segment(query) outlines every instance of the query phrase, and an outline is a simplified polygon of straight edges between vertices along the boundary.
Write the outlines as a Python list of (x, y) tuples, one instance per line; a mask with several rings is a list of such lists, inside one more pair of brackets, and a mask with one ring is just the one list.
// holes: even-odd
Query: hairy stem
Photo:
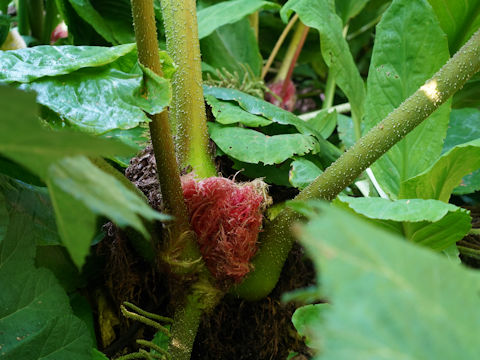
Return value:
[[(182, 252), (184, 258), (194, 261), (201, 256), (193, 238), (181, 235), (190, 232), (188, 212), (184, 200), (181, 186), (179, 169), (176, 160), (174, 146), (170, 129), (167, 111), (161, 113), (151, 116), (150, 131), (157, 167), (162, 196), (166, 208), (175, 218), (175, 222), (172, 228), (171, 238), (175, 240), (182, 238), (185, 247)], [(162, 76), (162, 70), (160, 62), (155, 19), (154, 15), (153, 0), (132, 0), (132, 9), (139, 59), (140, 63)]]
[[(423, 121), (465, 84), (467, 80), (480, 70), (480, 29), (471, 38), (441, 69), (419, 89), (397, 108), (359, 140), (321, 175), (294, 199), (299, 200), (320, 199), (331, 200), (356, 179), (360, 174)], [(260, 238), (261, 248), (253, 262), (255, 269), (236, 290), (237, 294), (247, 299), (254, 300), (260, 299), (269, 294), (276, 284), (285, 260), (294, 242), (290, 229), (293, 222), (299, 220), (300, 216), (292, 210), (287, 208), (283, 211), (270, 223), (266, 227)]]
[(213, 160), (208, 148), (209, 140), (206, 122), (206, 116), (202, 85), (201, 62), (196, 13), (196, 0), (185, 0), (181, 1), (171, 0), (161, 0), (167, 44), (167, 50), (179, 68), (174, 75), (172, 83), (173, 89), (173, 99), (170, 112), (171, 122), (177, 127), (176, 140), (177, 154), (181, 166), (192, 166), (197, 176), (204, 178), (217, 175)]

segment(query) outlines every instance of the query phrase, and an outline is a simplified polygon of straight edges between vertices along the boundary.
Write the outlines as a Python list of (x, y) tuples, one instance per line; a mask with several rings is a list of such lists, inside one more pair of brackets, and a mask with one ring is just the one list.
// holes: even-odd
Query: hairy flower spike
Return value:
[(258, 180), (251, 183), (237, 184), (232, 180), (220, 177), (212, 177), (197, 181), (192, 174), (181, 177), (184, 196), (189, 212), (191, 225), (197, 236), (198, 245), (207, 266), (215, 278), (219, 280), (232, 280), (238, 284), (251, 269), (250, 259), (254, 256), (257, 250), (257, 240), (262, 222), (262, 212), (268, 199), (265, 193), (265, 186), (260, 186)]

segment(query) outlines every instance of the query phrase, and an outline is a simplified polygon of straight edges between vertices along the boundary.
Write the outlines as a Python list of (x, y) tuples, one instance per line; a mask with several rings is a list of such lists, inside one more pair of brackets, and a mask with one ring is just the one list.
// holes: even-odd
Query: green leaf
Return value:
[(314, 327), (318, 326), (324, 322), (325, 312), (329, 311), (331, 305), (327, 304), (312, 304), (310, 305), (302, 306), (295, 311), (292, 317), (292, 322), (300, 336), (305, 337), (305, 342), (307, 346), (310, 346), (311, 340), (309, 340), (317, 334), (310, 333)]
[(403, 235), (409, 240), (436, 250), (443, 250), (454, 244), (465, 236), (471, 228), (471, 218), (468, 211), (462, 208), (436, 200), (410, 199), (391, 201), (387, 199), (379, 198), (355, 198), (344, 196), (339, 196), (338, 201), (342, 202), (355, 212), (368, 218), (386, 223), (381, 226), (389, 225), (393, 228), (401, 229)]
[(308, 125), (315, 129), (325, 140), (332, 134), (335, 129), (337, 125), (337, 111), (329, 112), (326, 108), (325, 110), (320, 111), (316, 116), (306, 121)]
[(237, 123), (242, 124), (249, 127), (257, 127), (266, 126), (272, 124), (272, 121), (263, 117), (254, 115), (244, 110), (240, 107), (231, 102), (221, 101), (210, 95), (206, 95), (205, 98), (208, 104), (211, 106), (213, 115), (214, 115), (216, 122), (225, 125), (229, 125)]
[(231, 1), (225, 1), (203, 9), (197, 12), (198, 24), (198, 31), (199, 39), (202, 39), (210, 34), (221, 26), (234, 23), (240, 20), (246, 16), (261, 9), (278, 9), (281, 7), (273, 2), (256, 0), (235, 0)]
[[(114, 16), (106, 17), (102, 16), (92, 4), (90, 0), (69, 0), (70, 3), (80, 17), (89, 24), (107, 41), (115, 45), (122, 43), (134, 41), (133, 27), (131, 18), (126, 21), (119, 21), (119, 18)], [(118, 14), (120, 8), (117, 6), (123, 2), (118, 0), (112, 4), (109, 10), (115, 10)], [(127, 7), (126, 10), (128, 15), (132, 11)]]
[(204, 94), (213, 96), (219, 100), (234, 101), (238, 103), (243, 109), (251, 114), (261, 116), (281, 125), (293, 125), (300, 133), (307, 134), (314, 134), (315, 130), (310, 128), (308, 124), (293, 114), (259, 98), (247, 94), (235, 89), (219, 88), (207, 86), (204, 86)]
[(92, 360), (109, 360), (107, 356), (98, 350), (96, 349), (91, 350), (93, 351), (92, 356)]
[(8, 36), (8, 34), (10, 30), (11, 17), (8, 15), (4, 14), (0, 14), (0, 46), (4, 43)]
[(464, 87), (455, 93), (452, 99), (452, 107), (460, 109), (461, 108), (469, 107), (474, 108), (472, 107), (480, 108), (480, 74), (477, 73), (477, 75), (474, 75), (464, 86)]
[(153, 77), (151, 73), (146, 76), (149, 98), (142, 94), (143, 77), (142, 72), (126, 73), (110, 67), (106, 67), (99, 69), (82, 69), (67, 75), (41, 79), (31, 83), (20, 85), (23, 90), (35, 90), (38, 94), (37, 101), (53, 110), (66, 120), (72, 125), (85, 131), (97, 134), (119, 128), (126, 129), (136, 127), (139, 123), (149, 121), (143, 110), (153, 114), (161, 112), (170, 102), (171, 92), (169, 81), (157, 76)]
[[(165, 221), (170, 219), (170, 217), (155, 211), (135, 193), (128, 189), (119, 181), (112, 176), (100, 170), (84, 157), (64, 158), (50, 167), (48, 184), (51, 196), (54, 201), (57, 218), (62, 219), (59, 229), (64, 243), (77, 266), (81, 267), (85, 257), (88, 253), (91, 241), (95, 231), (95, 215), (106, 216), (121, 227), (129, 226), (135, 229), (148, 239), (149, 235), (143, 223), (142, 218), (151, 221), (156, 220)], [(83, 224), (72, 220), (77, 216), (83, 220)]]
[(334, 1), (328, 0), (318, 0), (313, 2), (309, 0), (290, 0), (283, 7), (281, 11), (282, 18), (285, 23), (292, 12), (296, 12), (304, 24), (318, 30), (320, 34), (320, 42), (322, 54), (325, 61), (329, 68), (329, 76), (333, 76), (336, 82), (348, 98), (351, 105), (352, 115), (360, 121), (363, 117), (365, 97), (365, 90), (363, 81), (356, 66), (348, 45), (342, 33), (343, 29), (343, 25), (342, 21), (335, 12), (335, 6)]
[(383, 359), (387, 360), (414, 359), (430, 359), (447, 360), (459, 358), (475, 359), (480, 350), (477, 334), (480, 330), (480, 314), (477, 310), (479, 306), (480, 277), (479, 273), (453, 263), (445, 257), (404, 241), (397, 237), (378, 229), (351, 215), (320, 202), (310, 202), (315, 211), (311, 212), (310, 221), (300, 232), (301, 240), (314, 262), (322, 292), (333, 304), (325, 310), (323, 320), (309, 323), (305, 330), (311, 334), (312, 348), (321, 349), (318, 359), (344, 360), (349, 359)]
[(460, 183), (462, 178), (466, 175), (480, 168), (480, 138), (467, 143), (455, 146), (440, 157), (436, 163), (422, 173), (414, 177), (403, 182), (401, 187), (400, 198), (438, 199), (447, 203), (452, 192)]
[(289, 180), (292, 185), (293, 186), (301, 190), (305, 188), (319, 176), (323, 172), (319, 166), (312, 161), (304, 158), (296, 158), (291, 164), (291, 168), (289, 174)]
[(343, 24), (347, 24), (349, 20), (359, 14), (368, 2), (370, 0), (342, 0), (338, 1), (335, 1), (336, 11), (342, 20)]
[[(480, 122), (480, 111), (477, 109), (454, 109), (451, 113), (449, 125), (446, 138), (444, 143), (443, 152), (445, 152), (453, 148), (454, 146), (462, 144), (466, 142), (480, 138), (480, 128), (478, 125)], [(480, 189), (480, 170), (476, 170), (463, 178), (460, 186), (454, 189), (452, 193), (460, 195), (472, 193)]]
[(249, 129), (225, 126), (214, 123), (208, 123), (208, 126), (211, 138), (224, 153), (238, 160), (250, 163), (257, 163), (261, 162), (267, 165), (278, 164), (286, 160), (294, 155), (303, 155), (310, 152), (316, 153), (319, 149), (318, 144), (314, 138), (308, 135), (298, 134), (288, 134), (271, 136), (267, 136), (260, 132)]
[(337, 130), (340, 138), (346, 149), (347, 149), (354, 145), (356, 140), (354, 131), (353, 122), (351, 118), (341, 114), (339, 114), (337, 120), (338, 125)]
[(249, 20), (246, 18), (233, 24), (225, 25), (217, 29), (207, 37), (203, 38), (200, 43), (201, 46), (202, 60), (213, 68), (220, 69), (226, 69), (232, 74), (237, 73), (242, 79), (245, 75), (245, 71), (251, 70), (253, 77), (259, 77), (262, 69), (262, 59), (255, 34), (250, 24)]
[(293, 126), (301, 133), (305, 135), (314, 135), (318, 141), (321, 156), (329, 163), (335, 161), (342, 153), (332, 144), (325, 140), (319, 132), (314, 129), (306, 122), (302, 120), (290, 112), (280, 108), (270, 103), (258, 98), (234, 89), (212, 87), (208, 86), (204, 86), (204, 95), (211, 95), (221, 100), (234, 101), (238, 103), (243, 109), (252, 114), (261, 116), (281, 125), (289, 125)]
[[(0, 244), (1, 242), (5, 236), (7, 231), (9, 220), (6, 204), (6, 201), (4, 195), (0, 193)], [(1, 181), (1, 177), (0, 180)]]
[(232, 167), (236, 170), (239, 170), (244, 175), (252, 179), (261, 178), (267, 183), (290, 187), (292, 187), (288, 179), (289, 175), (290, 165), (290, 161), (288, 160), (281, 164), (277, 165), (251, 164), (233, 159), (234, 163)]
[(30, 219), (13, 209), (10, 215), (10, 223), (6, 237), (0, 244), (0, 285), (2, 289), (0, 293), (0, 338), (2, 358), (11, 360), (22, 359), (28, 360), (39, 359), (63, 360), (72, 359), (78, 360), (91, 358), (92, 339), (84, 323), (72, 314), (67, 296), (52, 274), (48, 270), (35, 268), (33, 264), (33, 258), (35, 254), (35, 243), (29, 235), (32, 224)]
[(87, 67), (99, 67), (113, 62), (117, 59), (133, 51), (137, 45), (134, 44), (127, 44), (114, 47), (80, 46), (39, 46), (16, 50), (0, 52), (0, 62), (3, 66), (0, 70), (0, 81), (9, 82), (29, 82), (47, 76), (56, 76), (70, 73), (76, 70)]
[[(416, 1), (405, 1), (397, 0), (392, 3), (377, 27), (376, 36), (367, 84), (368, 91), (365, 117), (366, 131), (378, 123), (412, 94), (443, 65), (449, 58), (447, 42), (431, 8), (426, 0)], [(372, 169), (383, 190), (393, 198), (398, 196), (400, 183), (418, 174), (428, 168), (440, 154), (448, 124), (450, 107), (448, 103), (441, 107), (432, 115), (372, 165)]]
[(25, 184), (17, 180), (4, 176), (0, 176), (0, 194), (4, 197), (5, 203), (10, 211), (14, 210), (25, 219), (31, 223), (31, 228), (29, 236), (34, 241), (36, 245), (59, 245), (61, 242), (57, 230), (53, 208), (46, 188), (38, 187)]
[(41, 125), (37, 117), (37, 108), (34, 95), (8, 87), (0, 86), (0, 103), (2, 110), (0, 125), (0, 153), (17, 162), (43, 179), (47, 178), (47, 170), (49, 165), (65, 156), (71, 156), (80, 154), (109, 156), (130, 154), (132, 150), (129, 146), (118, 142), (96, 138), (77, 132), (48, 130)]
[(478, 29), (478, 22), (480, 11), (480, 1), (476, 0), (461, 1), (455, 0), (428, 0), (435, 12), (442, 28), (445, 33), (447, 34), (450, 51), (452, 55), (467, 41), (476, 29)]

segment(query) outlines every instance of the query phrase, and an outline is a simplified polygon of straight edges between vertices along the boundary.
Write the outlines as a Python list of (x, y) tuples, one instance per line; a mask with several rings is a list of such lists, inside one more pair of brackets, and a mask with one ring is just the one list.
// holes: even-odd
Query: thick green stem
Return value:
[(28, 3), (29, 19), (31, 30), (31, 34), (35, 39), (41, 40), (43, 35), (44, 19), (44, 7), (43, 0), (29, 0)]
[(178, 67), (172, 81), (173, 91), (173, 99), (170, 111), (170, 118), (177, 129), (176, 138), (177, 154), (181, 166), (185, 167), (190, 165), (198, 176), (203, 178), (217, 175), (213, 160), (209, 150), (209, 140), (206, 122), (206, 116), (202, 85), (201, 62), (196, 13), (196, 0), (161, 0), (167, 44), (167, 50)]
[[(168, 113), (164, 112), (151, 116), (150, 131), (157, 167), (163, 200), (167, 209), (175, 218), (175, 223), (172, 229), (171, 238), (175, 241), (182, 240), (184, 246), (182, 250), (182, 259), (193, 262), (201, 257), (193, 237), (184, 235), (190, 232), (189, 218), (182, 191), (178, 166), (176, 160), (174, 146), (168, 119)], [(162, 71), (159, 54), (153, 4), (153, 0), (132, 0), (132, 8), (136, 40), (137, 40), (139, 62), (156, 73), (162, 76)]]
[(259, 12), (257, 11), (249, 15), (249, 21), (252, 28), (254, 32), (255, 36), (255, 37), (258, 41), (259, 29)]
[(18, 30), (21, 35), (29, 35), (30, 33), (29, 17), (28, 12), (28, 1), (26, 0), (18, 0), (17, 10), (18, 18)]
[(45, 18), (42, 37), (41, 42), (44, 44), (50, 44), (51, 34), (55, 27), (58, 23), (58, 11), (55, 0), (46, 0), (45, 14)]
[[(332, 200), (366, 169), (406, 135), (427, 118), (441, 105), (463, 86), (467, 80), (480, 70), (480, 29), (471, 38), (439, 71), (420, 88), (382, 121), (359, 140), (321, 175), (294, 199), (298, 200), (319, 199)], [(291, 225), (301, 218), (298, 214), (287, 208), (280, 213), (266, 228), (261, 234), (260, 242), (262, 246), (253, 262), (255, 269), (236, 290), (237, 294), (247, 299), (254, 300), (260, 299), (268, 295), (277, 283), (284, 262), (294, 242), (291, 232)]]

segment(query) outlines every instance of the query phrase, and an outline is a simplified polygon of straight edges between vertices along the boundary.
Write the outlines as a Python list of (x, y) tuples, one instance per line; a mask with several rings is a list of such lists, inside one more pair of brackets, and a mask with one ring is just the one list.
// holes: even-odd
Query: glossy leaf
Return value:
[(320, 42), (322, 54), (325, 61), (329, 68), (329, 76), (333, 76), (336, 82), (348, 98), (351, 105), (353, 116), (360, 121), (363, 117), (365, 97), (365, 90), (363, 81), (356, 66), (348, 45), (342, 33), (343, 29), (343, 24), (341, 19), (336, 15), (334, 2), (329, 0), (319, 0), (313, 2), (309, 0), (290, 0), (282, 7), (281, 14), (285, 22), (292, 12), (296, 12), (304, 24), (318, 30), (320, 34)]
[[(480, 111), (477, 109), (454, 109), (451, 113), (449, 125), (446, 138), (444, 143), (443, 152), (445, 152), (453, 148), (454, 146), (462, 144), (466, 142), (480, 138), (480, 127), (477, 125), (480, 124)], [(480, 170), (475, 170), (475, 171), (463, 177), (460, 186), (456, 187), (453, 191), (454, 194), (468, 194), (480, 190)]]
[(141, 93), (143, 78), (142, 72), (126, 73), (113, 68), (106, 67), (101, 69), (82, 69), (67, 75), (41, 79), (31, 83), (20, 85), (23, 90), (35, 90), (38, 94), (37, 101), (53, 110), (66, 120), (72, 125), (85, 131), (97, 134), (119, 128), (126, 129), (136, 127), (139, 123), (149, 121), (143, 110), (152, 113), (159, 113), (169, 104), (171, 97), (171, 90), (168, 80), (158, 77), (147, 77), (147, 83), (150, 89), (148, 98)]
[(199, 39), (204, 38), (223, 25), (235, 23), (250, 14), (262, 9), (278, 9), (281, 7), (273, 2), (256, 0), (235, 0), (231, 1), (226, 1), (207, 7), (197, 12), (198, 24), (198, 29)]
[(355, 137), (353, 123), (351, 118), (339, 113), (337, 121), (338, 125), (337, 128), (338, 134), (344, 145), (347, 150), (349, 148), (355, 144)]
[(211, 107), (216, 122), (225, 125), (229, 125), (237, 123), (244, 125), (248, 127), (257, 127), (266, 126), (272, 124), (272, 121), (263, 117), (254, 115), (244, 110), (240, 107), (231, 102), (217, 100), (214, 96), (208, 95), (205, 98), (207, 102)]
[(283, 163), (278, 165), (274, 165), (254, 164), (243, 162), (233, 159), (233, 168), (236, 170), (241, 171), (242, 174), (252, 179), (261, 178), (268, 184), (274, 184), (283, 186), (287, 187), (291, 187), (289, 180), (290, 160), (288, 160)]
[(441, 156), (436, 163), (422, 173), (402, 183), (400, 196), (402, 198), (438, 199), (447, 203), (453, 190), (453, 189), (460, 185), (462, 177), (480, 168), (480, 139), (478, 139), (467, 143), (456, 146)]
[(70, 73), (76, 70), (87, 67), (99, 67), (113, 62), (117, 59), (131, 52), (135, 49), (135, 44), (128, 44), (115, 47), (79, 46), (40, 46), (10, 51), (0, 51), (0, 62), (2, 66), (0, 70), (0, 81), (9, 82), (29, 82), (47, 76), (56, 76)]
[(208, 126), (211, 138), (224, 153), (238, 160), (249, 163), (257, 163), (261, 162), (266, 165), (279, 164), (294, 155), (303, 155), (310, 152), (318, 152), (319, 149), (318, 144), (314, 138), (308, 135), (298, 134), (288, 134), (271, 136), (267, 136), (260, 132), (245, 128), (224, 126), (216, 123), (209, 123)]
[(90, 360), (91, 356), (92, 341), (89, 333), (84, 323), (72, 314), (67, 296), (52, 274), (48, 270), (35, 268), (33, 262), (35, 254), (35, 242), (29, 235), (32, 224), (30, 219), (18, 213), (13, 207), (10, 211), (10, 223), (6, 237), (0, 244), (0, 285), (2, 289), (0, 293), (0, 342), (2, 346), (1, 353), (3, 359), (57, 359)]
[(386, 360), (423, 359), (449, 360), (460, 357), (466, 359), (475, 358), (480, 350), (477, 335), (480, 330), (480, 315), (477, 310), (480, 305), (480, 274), (453, 263), (444, 257), (410, 243), (370, 225), (355, 217), (323, 203), (309, 203), (315, 208), (309, 213), (310, 221), (300, 232), (300, 239), (315, 263), (321, 292), (328, 298), (332, 305), (325, 309), (323, 320), (310, 322), (305, 329), (311, 336), (311, 347), (322, 350), (315, 359), (347, 360), (352, 359), (382, 359)]
[(34, 95), (30, 94), (8, 87), (0, 87), (0, 102), (3, 110), (0, 123), (0, 153), (22, 165), (44, 179), (47, 177), (47, 170), (49, 165), (65, 156), (71, 156), (81, 154), (89, 156), (98, 155), (102, 156), (127, 155), (133, 150), (128, 146), (118, 142), (95, 138), (83, 133), (66, 131), (54, 131), (48, 130), (41, 125), (37, 116), (37, 108)]
[(258, 42), (248, 19), (246, 18), (233, 24), (225, 25), (217, 29), (208, 36), (202, 39), (200, 43), (201, 46), (202, 60), (213, 68), (222, 70), (225, 69), (232, 74), (237, 73), (241, 79), (245, 76), (245, 72), (251, 72), (251, 78), (259, 77), (261, 72), (262, 64), (262, 58), (258, 46)]
[[(366, 131), (382, 120), (429, 79), (449, 58), (447, 42), (431, 8), (426, 0), (416, 1), (407, 1), (397, 0), (392, 3), (377, 27), (375, 43), (369, 73), (367, 86), (368, 90), (365, 117)], [(413, 177), (428, 168), (440, 154), (447, 128), (449, 117), (449, 102), (440, 108), (372, 165), (372, 169), (383, 190), (393, 198), (397, 198), (401, 182)]]
[(289, 180), (292, 185), (293, 186), (301, 190), (308, 186), (312, 182), (323, 172), (319, 166), (313, 162), (305, 158), (296, 158), (291, 164), (291, 168), (289, 174)]
[(447, 34), (448, 38), (449, 47), (452, 55), (467, 41), (476, 29), (478, 29), (478, 21), (480, 13), (480, 1), (476, 0), (468, 0), (464, 1), (452, 0), (428, 0), (435, 12), (437, 16), (443, 31)]
[(379, 198), (356, 198), (344, 196), (340, 196), (338, 200), (342, 202), (355, 212), (375, 221), (386, 222), (383, 226), (389, 225), (393, 228), (401, 229), (402, 235), (411, 241), (436, 250), (443, 250), (454, 244), (465, 236), (471, 228), (471, 218), (467, 210), (459, 207), (436, 200), (408, 199), (391, 201), (387, 199)]

